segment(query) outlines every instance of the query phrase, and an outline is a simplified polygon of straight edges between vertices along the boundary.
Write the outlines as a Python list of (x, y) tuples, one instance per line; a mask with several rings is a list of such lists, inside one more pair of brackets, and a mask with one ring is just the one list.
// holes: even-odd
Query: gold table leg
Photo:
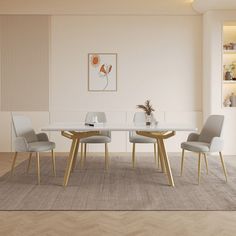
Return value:
[(174, 187), (174, 182), (171, 169), (170, 166), (169, 160), (165, 147), (163, 139), (159, 138), (158, 141), (160, 143), (162, 156), (163, 159), (165, 164), (165, 170), (166, 170), (169, 182), (170, 185)]
[(73, 165), (75, 166), (75, 161), (77, 154), (79, 146), (80, 139), (96, 135), (100, 134), (99, 133), (98, 131), (80, 132), (76, 132), (72, 131), (68, 132), (67, 131), (63, 131), (61, 132), (62, 136), (63, 136), (72, 140), (72, 142), (68, 159), (67, 160), (67, 164), (64, 176), (63, 185), (65, 187), (67, 186), (72, 169)]
[(168, 179), (169, 185), (170, 185), (174, 187), (174, 182), (170, 165), (168, 156), (165, 148), (164, 139), (170, 138), (171, 137), (175, 135), (175, 133), (174, 131), (170, 132), (152, 132), (140, 131), (136, 131), (137, 134), (156, 139), (158, 144), (158, 149), (160, 153), (160, 160), (162, 171), (164, 172), (166, 171)]
[(73, 172), (75, 170), (77, 161), (78, 152), (79, 144), (79, 140), (75, 148), (75, 152), (74, 155), (75, 155), (73, 159), (72, 168), (71, 172), (72, 171)]
[(64, 178), (63, 186), (67, 186), (70, 175), (73, 162), (75, 155), (76, 147), (78, 143), (78, 139), (76, 138), (74, 138), (72, 142), (72, 143), (69, 156), (68, 158), (67, 165), (65, 173)]
[(163, 157), (162, 148), (160, 145), (160, 143), (157, 138), (158, 149), (159, 151), (159, 155), (161, 167), (161, 171), (164, 173), (166, 173), (166, 170), (164, 161)]

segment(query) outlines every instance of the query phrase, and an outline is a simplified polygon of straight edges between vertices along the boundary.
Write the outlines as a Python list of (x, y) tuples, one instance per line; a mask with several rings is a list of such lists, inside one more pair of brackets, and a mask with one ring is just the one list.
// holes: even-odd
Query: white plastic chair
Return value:
[(40, 133), (36, 134), (32, 127), (31, 121), (28, 117), (21, 115), (12, 115), (12, 119), (15, 135), (16, 137), (14, 141), (15, 145), (15, 152), (12, 164), (11, 171), (11, 175), (13, 174), (16, 160), (18, 152), (28, 152), (29, 154), (29, 159), (27, 169), (27, 173), (28, 173), (30, 166), (33, 152), (34, 153), (36, 153), (37, 163), (38, 180), (38, 184), (40, 184), (40, 152), (49, 151), (51, 151), (52, 156), (53, 172), (54, 176), (56, 176), (55, 157), (54, 152), (55, 144), (54, 142), (50, 142), (46, 133)]
[(219, 152), (219, 154), (225, 177), (227, 183), (227, 173), (222, 154), (223, 144), (223, 139), (221, 138), (222, 128), (223, 130), (224, 116), (222, 115), (211, 115), (207, 120), (200, 134), (195, 133), (191, 133), (188, 137), (187, 141), (182, 143), (181, 144), (182, 151), (181, 170), (181, 175), (183, 174), (184, 158), (184, 152), (185, 150), (198, 153), (198, 184), (200, 183), (201, 163), (201, 155), (203, 154), (206, 166), (207, 172), (208, 174), (208, 170), (207, 155), (209, 153), (215, 152)]

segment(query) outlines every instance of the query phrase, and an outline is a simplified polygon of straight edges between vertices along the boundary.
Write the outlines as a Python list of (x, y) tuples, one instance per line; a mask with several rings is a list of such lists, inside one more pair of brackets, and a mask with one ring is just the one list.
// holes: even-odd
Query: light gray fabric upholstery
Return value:
[(15, 132), (16, 137), (22, 137), (26, 138), (27, 142), (34, 142), (38, 141), (37, 137), (34, 130), (32, 129), (32, 125), (30, 119), (27, 117), (20, 115), (13, 115), (12, 117), (14, 130)]
[(36, 134), (38, 142), (39, 141), (49, 141), (48, 137), (46, 133), (38, 133), (39, 134)]
[(199, 137), (199, 134), (195, 133), (190, 133), (187, 139), (187, 141), (198, 141)]
[(210, 143), (213, 137), (219, 137), (221, 136), (222, 128), (223, 128), (224, 116), (222, 115), (211, 115), (207, 120), (199, 136), (199, 141), (204, 142)]
[(16, 137), (15, 140), (15, 151), (18, 152), (38, 152), (47, 151), (51, 150), (55, 148), (55, 143), (53, 142), (49, 142), (48, 137), (46, 133), (42, 133), (36, 134), (32, 127), (30, 119), (28, 117), (21, 115), (13, 115), (12, 118), (13, 125)]
[(90, 137), (81, 139), (80, 142), (83, 143), (109, 143), (111, 142), (111, 138), (106, 136), (92, 136)]
[(198, 152), (209, 152), (210, 150), (210, 144), (208, 143), (193, 141), (189, 141), (191, 142), (185, 142), (181, 143), (181, 148), (189, 151)]
[(33, 142), (28, 144), (28, 150), (31, 152), (38, 152), (47, 151), (51, 150), (55, 148), (55, 143), (53, 142), (47, 142), (42, 141), (38, 142)]
[(15, 140), (14, 145), (15, 143), (15, 150), (18, 152), (27, 152), (28, 150), (28, 144), (27, 140), (23, 137), (16, 137)]
[[(101, 131), (99, 136), (93, 136), (86, 138), (81, 139), (80, 142), (83, 143), (110, 143), (111, 141), (111, 131)], [(89, 112), (86, 114), (85, 123), (90, 123), (94, 122), (94, 117), (97, 117), (97, 121), (100, 123), (106, 123), (107, 121), (106, 116), (104, 112)]]
[(143, 136), (142, 135), (132, 134), (131, 136), (130, 134), (129, 141), (132, 143), (156, 143), (156, 139)]
[(222, 133), (223, 126), (224, 120), (224, 116), (222, 115), (211, 115), (207, 120), (200, 134), (192, 133), (188, 136), (187, 142), (183, 142), (180, 147), (185, 150), (196, 152), (221, 152), (223, 148), (223, 139), (220, 137)]
[[(156, 139), (151, 138), (142, 136), (143, 135), (137, 135), (135, 131), (130, 131), (129, 134), (129, 141), (132, 143), (156, 143)], [(135, 125), (145, 125), (146, 123), (146, 116), (144, 112), (136, 112), (134, 115), (133, 121)], [(154, 120), (154, 118), (152, 115), (152, 119)]]

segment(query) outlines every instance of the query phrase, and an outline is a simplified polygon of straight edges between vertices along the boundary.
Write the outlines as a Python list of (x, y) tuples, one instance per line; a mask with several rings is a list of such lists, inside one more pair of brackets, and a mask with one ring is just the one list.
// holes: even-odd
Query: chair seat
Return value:
[(198, 152), (209, 152), (210, 150), (210, 145), (209, 143), (201, 142), (196, 142), (193, 141), (189, 142), (185, 142), (181, 143), (181, 148), (189, 151)]
[(156, 143), (156, 139), (147, 137), (140, 135), (139, 135), (133, 134), (135, 135), (131, 135), (129, 139), (130, 142), (133, 143)]
[(42, 141), (38, 142), (35, 142), (29, 143), (29, 151), (32, 152), (38, 152), (47, 151), (51, 150), (55, 148), (55, 143), (53, 142), (49, 142)]
[(80, 139), (80, 143), (109, 143), (111, 142), (111, 138), (107, 136), (102, 136), (103, 135), (99, 136), (93, 136), (85, 138)]

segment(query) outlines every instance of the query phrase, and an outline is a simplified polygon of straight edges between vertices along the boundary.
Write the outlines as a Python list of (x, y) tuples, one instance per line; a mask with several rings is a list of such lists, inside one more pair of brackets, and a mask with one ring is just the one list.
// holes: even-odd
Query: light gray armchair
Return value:
[(223, 139), (221, 138), (222, 128), (223, 130), (224, 116), (222, 115), (211, 115), (207, 120), (200, 134), (195, 133), (191, 133), (188, 137), (187, 142), (185, 142), (181, 143), (182, 152), (181, 169), (181, 175), (183, 174), (184, 158), (184, 152), (185, 150), (194, 152), (198, 153), (198, 183), (200, 183), (201, 163), (201, 155), (203, 154), (204, 159), (205, 161), (207, 172), (208, 173), (207, 153), (217, 152), (219, 152), (220, 157), (225, 177), (225, 178), (227, 182), (227, 173), (222, 154), (223, 144)]
[[(93, 144), (104, 143), (105, 145), (105, 168), (108, 169), (109, 164), (108, 147), (108, 143), (112, 142), (111, 141), (111, 132), (109, 131), (101, 131), (99, 135), (98, 135), (80, 139), (81, 147), (81, 167), (83, 167), (83, 164), (86, 159), (87, 153), (87, 145), (89, 144)], [(85, 123), (91, 123), (95, 121), (101, 123), (106, 123), (107, 121), (106, 116), (104, 112), (89, 112), (86, 114)]]
[[(155, 163), (157, 163), (157, 143), (156, 139), (143, 136), (139, 135), (137, 135), (135, 131), (130, 131), (129, 134), (129, 141), (133, 144), (132, 153), (132, 161), (133, 167), (134, 169), (136, 160), (135, 155), (135, 151), (136, 143), (141, 143), (145, 144), (149, 143), (154, 145), (154, 153)], [(144, 112), (136, 112), (134, 115), (133, 121), (135, 125), (145, 125), (146, 123), (146, 117)], [(158, 167), (159, 165), (159, 154), (158, 156)]]
[(55, 157), (53, 149), (55, 148), (55, 144), (54, 142), (50, 142), (46, 133), (42, 133), (36, 134), (32, 127), (31, 121), (28, 117), (21, 115), (13, 115), (12, 118), (13, 125), (16, 138), (15, 139), (15, 152), (14, 156), (11, 170), (11, 174), (13, 174), (16, 160), (18, 152), (28, 152), (29, 154), (29, 159), (27, 169), (27, 173), (28, 173), (30, 166), (33, 152), (34, 153), (36, 153), (37, 161), (38, 183), (39, 185), (40, 183), (40, 157), (39, 153), (42, 152), (47, 151), (51, 151), (52, 155), (52, 159), (53, 169), (54, 176), (56, 176), (55, 160)]

